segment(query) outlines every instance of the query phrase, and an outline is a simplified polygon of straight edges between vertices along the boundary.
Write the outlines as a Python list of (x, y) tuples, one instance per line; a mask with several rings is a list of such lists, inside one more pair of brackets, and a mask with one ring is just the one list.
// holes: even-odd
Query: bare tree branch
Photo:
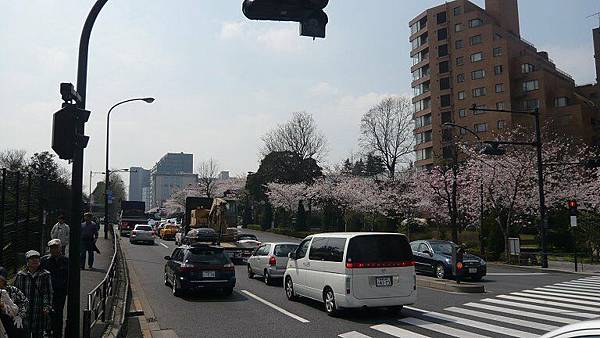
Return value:
[(26, 151), (24, 150), (12, 149), (8, 149), (0, 152), (0, 168), (5, 168), (11, 171), (18, 171), (24, 169), (28, 164), (26, 156)]
[(199, 165), (197, 169), (199, 184), (201, 189), (207, 197), (213, 197), (214, 194), (215, 182), (220, 169), (217, 161), (212, 158), (206, 161), (202, 161)]

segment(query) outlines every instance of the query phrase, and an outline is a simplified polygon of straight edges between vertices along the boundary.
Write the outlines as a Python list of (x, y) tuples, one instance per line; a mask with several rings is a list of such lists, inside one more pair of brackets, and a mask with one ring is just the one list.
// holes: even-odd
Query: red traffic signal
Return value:
[(577, 208), (577, 201), (573, 200), (569, 200), (568, 203), (567, 202), (569, 208)]

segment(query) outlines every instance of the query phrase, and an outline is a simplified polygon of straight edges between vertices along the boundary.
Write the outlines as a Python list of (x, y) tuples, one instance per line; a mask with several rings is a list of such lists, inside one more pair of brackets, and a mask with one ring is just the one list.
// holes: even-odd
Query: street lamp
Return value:
[(107, 239), (108, 237), (108, 219), (109, 221), (108, 212), (108, 190), (110, 182), (109, 179), (109, 142), (109, 133), (110, 115), (113, 109), (118, 106), (122, 104), (134, 101), (143, 101), (147, 103), (152, 103), (156, 100), (150, 96), (145, 98), (135, 98), (122, 101), (117, 103), (110, 108), (107, 115), (106, 132), (106, 144), (105, 175), (105, 203), (104, 234), (104, 238)]

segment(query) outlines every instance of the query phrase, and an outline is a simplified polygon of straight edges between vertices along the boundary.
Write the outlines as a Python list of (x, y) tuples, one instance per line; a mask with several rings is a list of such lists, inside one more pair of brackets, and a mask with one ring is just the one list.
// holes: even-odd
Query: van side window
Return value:
[(330, 251), (330, 256), (325, 260), (336, 262), (342, 262), (343, 260), (345, 244), (346, 244), (346, 239), (344, 238), (329, 238), (328, 243), (328, 247)]
[(303, 242), (300, 245), (297, 250), (296, 255), (296, 259), (300, 259), (305, 257), (308, 250), (309, 244), (310, 246), (311, 239), (308, 239)]
[(312, 241), (309, 257), (309, 259), (314, 260), (337, 262), (342, 262), (343, 260), (344, 250), (346, 239), (342, 238), (316, 238)]
[(328, 238), (320, 238), (316, 237), (318, 238), (314, 238), (310, 247), (309, 259), (312, 260), (326, 260), (324, 259), (328, 256), (327, 245)]

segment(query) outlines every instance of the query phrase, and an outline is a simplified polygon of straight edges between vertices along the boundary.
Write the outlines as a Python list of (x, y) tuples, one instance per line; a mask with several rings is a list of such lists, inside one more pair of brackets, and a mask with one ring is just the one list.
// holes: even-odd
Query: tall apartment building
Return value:
[[(452, 158), (455, 139), (459, 133), (464, 140), (474, 139), (466, 131), (454, 128), (443, 128), (442, 123), (452, 122), (470, 129), (479, 134), (482, 139), (493, 139), (498, 132), (516, 125), (531, 125), (532, 121), (529, 117), (497, 112), (480, 112), (476, 114), (469, 110), (472, 106), (511, 110), (527, 110), (540, 109), (542, 124), (550, 120), (556, 129), (569, 132), (589, 144), (600, 144), (600, 113), (591, 94), (596, 93), (600, 101), (600, 91), (597, 85), (577, 87), (571, 76), (557, 68), (546, 52), (537, 50), (534, 45), (521, 38), (517, 0), (485, 0), (485, 10), (467, 0), (455, 0), (427, 10), (410, 21), (412, 50), (410, 54), (414, 63), (411, 67), (414, 111), (417, 167), (428, 167), (441, 160)], [(600, 31), (594, 30), (597, 69), (600, 73)]]
[(151, 200), (151, 207), (160, 207), (171, 195), (174, 191), (182, 189), (191, 184), (196, 185), (198, 182), (197, 174), (193, 174), (193, 154), (175, 153), (166, 153), (155, 165), (150, 172), (150, 183), (149, 192)]
[(140, 167), (131, 167), (129, 170), (129, 192), (128, 197), (130, 201), (144, 201), (143, 192), (143, 188), (146, 188), (150, 186), (150, 171)]

